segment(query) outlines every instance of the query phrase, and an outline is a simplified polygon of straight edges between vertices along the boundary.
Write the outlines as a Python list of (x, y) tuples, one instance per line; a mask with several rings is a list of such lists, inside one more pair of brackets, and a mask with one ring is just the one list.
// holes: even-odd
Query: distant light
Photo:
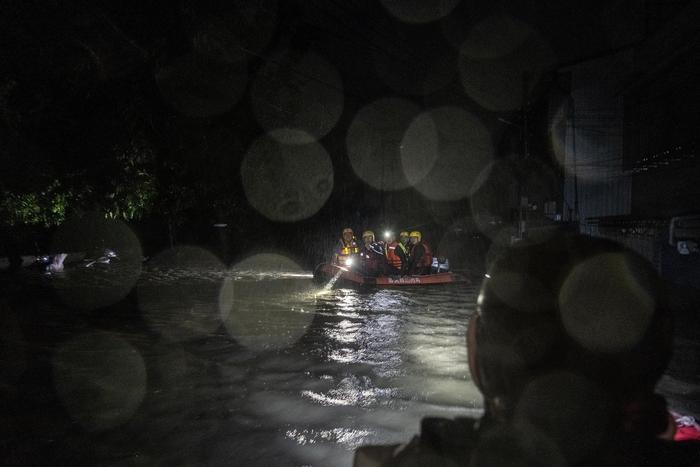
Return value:
[(387, 239), (389, 239), (392, 235), (393, 234), (389, 231), (387, 231), (384, 233), (384, 237)]
[(490, 279), (492, 277), (488, 274), (485, 274), (485, 277)]
[(213, 227), (219, 228), (223, 228), (227, 227), (227, 224), (225, 223), (215, 223), (217, 224), (213, 224)]
[(354, 262), (354, 259), (352, 257), (348, 257), (345, 261), (345, 265), (348, 266), (352, 266)]

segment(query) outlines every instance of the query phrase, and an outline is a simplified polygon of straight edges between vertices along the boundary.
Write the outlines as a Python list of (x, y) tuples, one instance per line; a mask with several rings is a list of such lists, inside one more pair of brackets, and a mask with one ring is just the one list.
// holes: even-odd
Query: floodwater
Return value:
[(129, 465), (315, 465), (351, 465), (354, 448), (360, 444), (405, 442), (418, 432), (422, 416), (478, 416), (483, 403), (469, 376), (464, 335), (475, 301), (475, 286), (446, 286), (358, 291), (314, 284), (309, 273), (294, 268), (269, 270), (226, 269), (210, 263), (184, 266), (155, 261), (131, 270), (110, 265), (90, 270), (72, 270), (51, 276), (28, 270), (7, 286), (11, 292), (3, 302), (2, 389), (8, 415), (3, 430), (3, 449), (16, 464)]

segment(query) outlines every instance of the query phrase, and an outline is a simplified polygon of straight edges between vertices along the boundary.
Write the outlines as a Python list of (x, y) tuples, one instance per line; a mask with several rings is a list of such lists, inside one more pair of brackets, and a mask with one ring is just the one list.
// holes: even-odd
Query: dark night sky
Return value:
[[(472, 323), (500, 322), (484, 347), (504, 354), (494, 360), (495, 388), (522, 390), (523, 398), (485, 403), (501, 414), (516, 413), (515, 431), (506, 425), (462, 446), (490, 460), (490, 447), (518, 438), (520, 420), (538, 427), (524, 439), (547, 459), (565, 460), (571, 446), (601, 446), (602, 456), (618, 456), (602, 433), (634, 450), (637, 432), (650, 440), (667, 415), (662, 401), (647, 391), (665, 364), (656, 348), (671, 334), (665, 314), (676, 314), (676, 356), (657, 388), (673, 410), (698, 417), (698, 227), (697, 215), (700, 40), (700, 0), (125, 0), (0, 0), (0, 383), (2, 403), (0, 459), (21, 464), (339, 465), (351, 458), (355, 443), (388, 443), (418, 431), (420, 417), (475, 415), (483, 405), (468, 368), (464, 337)], [(420, 230), (437, 258), (449, 257), (449, 270), (470, 277), (443, 289), (371, 292), (333, 289), (340, 272), (324, 284), (312, 284), (310, 271), (331, 257), (342, 229), (350, 225), (359, 239), (364, 229)], [(559, 241), (538, 244), (553, 225), (616, 241), (646, 258), (668, 285), (668, 308), (646, 263), (602, 243)], [(462, 453), (447, 435), (466, 433), (467, 417), (452, 425), (434, 419), (420, 426), (430, 443)], [(635, 356), (624, 384), (603, 390), (617, 370), (628, 354)], [(495, 302), (495, 318), (483, 319), (484, 297)], [(538, 374), (526, 387), (522, 363)], [(518, 372), (515, 384), (503, 377), (504, 369)], [(432, 281), (401, 276), (401, 285)], [(508, 244), (517, 252), (495, 263)], [(557, 448), (570, 435), (584, 441)], [(501, 333), (516, 345), (511, 349), (499, 342)], [(525, 345), (534, 351), (512, 358)], [(626, 404), (610, 413), (610, 401)], [(534, 249), (517, 248), (532, 238)]]
[[(434, 21), (421, 22), (433, 14), (422, 2), (318, 1), (206, 2), (191, 0), (167, 2), (5, 1), (0, 19), (0, 111), (3, 143), (1, 189), (17, 192), (36, 190), (56, 179), (79, 195), (83, 210), (115, 197), (114, 186), (129, 185), (128, 174), (114, 183), (124, 153), (150, 154), (146, 164), (156, 178), (159, 192), (157, 204), (143, 219), (142, 237), (163, 235), (160, 219), (179, 208), (182, 240), (209, 242), (211, 221), (226, 221), (236, 226), (233, 233), (246, 248), (257, 242), (300, 241), (299, 232), (320, 238), (349, 221), (357, 230), (372, 225), (451, 225), (469, 212), (465, 194), (449, 180), (420, 188), (400, 174), (391, 179), (392, 163), (352, 159), (369, 145), (383, 155), (382, 144), (399, 144), (390, 120), (410, 122), (418, 112), (445, 106), (462, 109), (461, 115), (449, 113), (435, 117), (456, 128), (469, 126), (466, 137), (490, 146), (488, 158), (502, 157), (513, 151), (514, 129), (498, 119), (512, 120), (522, 103), (522, 72), (530, 71), (529, 100), (535, 102), (548, 84), (548, 73), (566, 64), (637, 42), (681, 5), (658, 3), (653, 11), (641, 1), (580, 1), (480, 2), (463, 0), (440, 2), (448, 14)], [(271, 134), (275, 128), (303, 129), (303, 133)], [(369, 129), (385, 124), (377, 133), (390, 136), (379, 142)], [(367, 104), (388, 98), (396, 101), (368, 109)], [(312, 149), (288, 149), (302, 140)], [(476, 179), (479, 167), (471, 167), (466, 178)], [(420, 128), (413, 139), (422, 145)]]

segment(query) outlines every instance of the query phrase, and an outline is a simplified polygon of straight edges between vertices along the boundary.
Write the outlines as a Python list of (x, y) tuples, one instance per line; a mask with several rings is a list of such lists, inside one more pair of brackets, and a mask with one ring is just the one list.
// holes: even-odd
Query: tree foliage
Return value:
[[(99, 212), (108, 218), (133, 221), (150, 217), (176, 228), (193, 219), (197, 221), (241, 210), (241, 192), (237, 168), (246, 143), (229, 140), (250, 128), (231, 123), (231, 114), (197, 119), (177, 111), (158, 91), (156, 71), (181, 56), (195, 54), (217, 65), (231, 60), (203, 45), (202, 33), (210, 39), (214, 31), (199, 27), (200, 7), (195, 1), (190, 8), (168, 8), (127, 0), (122, 4), (89, 3), (73, 1), (42, 3), (8, 0), (0, 17), (0, 82), (0, 224), (48, 227), (61, 224), (67, 217), (84, 212)], [(187, 92), (200, 93), (198, 81)]]
[(36, 224), (44, 226), (58, 225), (66, 218), (66, 209), (74, 197), (72, 191), (63, 189), (59, 180), (53, 180), (44, 190), (16, 193), (4, 190), (0, 204), (0, 215), (9, 225), (24, 224)]
[(154, 157), (152, 149), (142, 141), (131, 140), (126, 147), (116, 147), (114, 151), (117, 169), (117, 173), (110, 177), (110, 189), (104, 202), (104, 206), (106, 217), (114, 219), (132, 220), (139, 219), (151, 211), (156, 195), (156, 183), (153, 171)]

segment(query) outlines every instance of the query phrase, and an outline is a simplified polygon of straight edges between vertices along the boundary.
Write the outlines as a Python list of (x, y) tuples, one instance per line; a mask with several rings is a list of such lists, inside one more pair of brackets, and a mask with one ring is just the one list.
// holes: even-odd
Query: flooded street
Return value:
[[(110, 465), (351, 465), (353, 448), (360, 444), (403, 442), (418, 432), (420, 418), (429, 415), (451, 417), (481, 413), (481, 398), (469, 377), (464, 337), (468, 318), (474, 310), (475, 288), (460, 286), (373, 290), (330, 289), (313, 282), (310, 274), (272, 255), (226, 270), (200, 254), (195, 260), (175, 263), (159, 257), (144, 265), (127, 296), (117, 302), (90, 309), (83, 305), (100, 301), (132, 281), (133, 271), (99, 269), (87, 275), (76, 270), (53, 276), (24, 272), (22, 288), (31, 283), (38, 293), (24, 294), (17, 284), (3, 314), (12, 359), (3, 359), (3, 374), (8, 375), (9, 431), (3, 438), (12, 444), (16, 461)], [(276, 261), (275, 271), (260, 269), (266, 262)]]
[(350, 466), (360, 446), (358, 459), (394, 459), (394, 464), (487, 465), (700, 465), (700, 447), (675, 446), (669, 440), (700, 435), (700, 109), (700, 0), (662, 1), (321, 1), (279, 0), (68, 2), (3, 2), (0, 99), (0, 464), (14, 466)]

